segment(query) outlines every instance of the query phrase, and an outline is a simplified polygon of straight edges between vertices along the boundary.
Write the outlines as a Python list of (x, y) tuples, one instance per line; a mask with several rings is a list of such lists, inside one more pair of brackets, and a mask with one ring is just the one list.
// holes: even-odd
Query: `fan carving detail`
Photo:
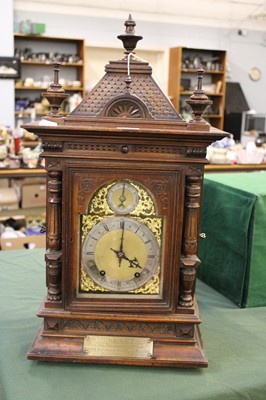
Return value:
[(107, 109), (106, 116), (110, 117), (119, 118), (144, 118), (145, 114), (142, 108), (136, 102), (125, 100), (121, 100), (119, 101), (114, 103)]

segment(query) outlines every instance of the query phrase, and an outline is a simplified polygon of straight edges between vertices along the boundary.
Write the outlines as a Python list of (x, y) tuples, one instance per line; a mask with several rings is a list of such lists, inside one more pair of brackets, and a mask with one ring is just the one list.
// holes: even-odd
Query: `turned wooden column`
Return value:
[(192, 307), (194, 303), (193, 302), (195, 288), (196, 268), (200, 265), (200, 261), (197, 256), (199, 230), (200, 210), (202, 179), (202, 175), (198, 176), (186, 176), (185, 195), (185, 202), (184, 225), (181, 262), (180, 279), (180, 283), (179, 306), (186, 307)]
[(48, 198), (47, 205), (47, 237), (46, 266), (46, 283), (48, 290), (47, 297), (48, 301), (61, 301), (61, 295), (62, 255), (62, 227), (61, 223), (62, 201), (62, 171), (56, 170), (50, 170), (48, 167), (47, 176), (48, 174), (47, 183), (47, 194)]

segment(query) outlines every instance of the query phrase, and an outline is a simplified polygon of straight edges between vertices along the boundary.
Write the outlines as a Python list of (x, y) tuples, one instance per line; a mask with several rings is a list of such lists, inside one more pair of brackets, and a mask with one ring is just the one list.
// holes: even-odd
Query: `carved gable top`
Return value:
[(152, 69), (148, 63), (142, 61), (133, 53), (138, 41), (143, 38), (135, 34), (135, 23), (130, 14), (128, 19), (125, 23), (126, 29), (125, 33), (117, 37), (122, 40), (125, 51), (125, 55), (123, 59), (118, 61), (110, 61), (105, 68), (106, 73), (98, 83), (69, 116), (65, 117), (65, 123), (81, 123), (87, 122), (100, 123), (115, 119), (122, 123), (126, 122), (129, 123), (140, 121), (147, 122), (157, 121), (168, 122), (179, 122), (183, 121), (169, 100), (152, 77)]
[(160, 120), (183, 121), (171, 103), (154, 80), (152, 76), (152, 70), (148, 63), (139, 61), (131, 58), (129, 65), (131, 82), (129, 89), (125, 82), (128, 76), (128, 63), (126, 58), (120, 61), (110, 62), (106, 67), (106, 73), (96, 86), (92, 90), (88, 95), (76, 108), (68, 118), (72, 120), (76, 117), (86, 117), (91, 118), (95, 117), (106, 118), (140, 118)]

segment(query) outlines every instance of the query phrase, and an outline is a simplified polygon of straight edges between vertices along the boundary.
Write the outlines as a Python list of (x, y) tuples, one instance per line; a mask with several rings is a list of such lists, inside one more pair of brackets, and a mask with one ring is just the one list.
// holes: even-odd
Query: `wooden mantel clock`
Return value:
[(124, 34), (117, 37), (123, 41), (126, 52), (122, 60), (108, 63), (104, 77), (70, 115), (62, 116), (59, 111), (61, 102), (67, 97), (58, 81), (59, 66), (54, 64), (54, 82), (44, 95), (51, 103), (51, 111), (42, 122), (24, 126), (42, 139), (47, 173), (47, 228), (46, 275), (48, 292), (38, 314), (43, 323), (27, 357), (35, 360), (179, 367), (206, 367), (208, 362), (202, 346), (199, 328), (201, 319), (194, 293), (196, 272), (200, 262), (197, 256), (202, 180), (207, 145), (227, 134), (210, 126), (201, 116), (209, 101), (201, 87), (203, 71), (198, 70), (198, 87), (188, 101), (193, 110), (194, 118), (189, 124), (181, 118), (153, 79), (150, 64), (138, 60), (133, 51), (141, 37), (135, 34), (135, 23), (129, 15)]

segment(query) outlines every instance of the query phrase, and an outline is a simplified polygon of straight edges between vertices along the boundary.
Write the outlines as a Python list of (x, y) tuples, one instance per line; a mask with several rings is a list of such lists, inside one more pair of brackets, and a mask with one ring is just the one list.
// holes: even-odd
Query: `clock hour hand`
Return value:
[(130, 263), (129, 268), (138, 268), (142, 269), (142, 268), (139, 263), (136, 257), (135, 257), (131, 260), (127, 257), (125, 255), (125, 259)]
[(111, 249), (116, 255), (118, 257), (119, 267), (121, 267), (121, 263), (123, 258), (123, 254), (124, 255), (122, 251), (113, 249), (112, 247)]
[(121, 263), (122, 259), (123, 259), (129, 262), (130, 265), (128, 266), (131, 268), (138, 268), (142, 269), (142, 267), (140, 266), (138, 261), (136, 257), (132, 258), (134, 259), (129, 259), (123, 252), (123, 251), (113, 249), (113, 248), (110, 249), (117, 255), (119, 262), (119, 266), (121, 266)]

